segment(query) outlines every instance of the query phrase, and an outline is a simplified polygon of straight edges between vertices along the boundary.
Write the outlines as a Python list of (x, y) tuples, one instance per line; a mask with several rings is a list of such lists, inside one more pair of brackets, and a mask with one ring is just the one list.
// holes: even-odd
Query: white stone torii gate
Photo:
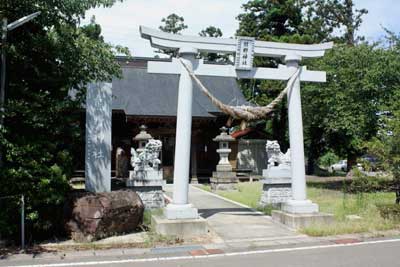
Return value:
[[(284, 205), (283, 210), (290, 213), (314, 213), (319, 211), (318, 205), (307, 199), (306, 190), (304, 149), (302, 115), (300, 89), (300, 81), (315, 82), (326, 82), (326, 73), (319, 71), (310, 71), (298, 65), (302, 58), (311, 58), (322, 57), (326, 50), (333, 47), (333, 43), (328, 43), (313, 45), (304, 45), (258, 41), (248, 37), (240, 37), (233, 39), (202, 37), (175, 35), (141, 26), (140, 31), (143, 38), (148, 39), (153, 47), (162, 49), (177, 50), (180, 56), (189, 68), (197, 75), (228, 77), (240, 79), (263, 79), (282, 80), (286, 81), (301, 67), (301, 73), (288, 94), (289, 129), (292, 167), (292, 186), (293, 198)], [(148, 62), (148, 72), (163, 74), (180, 74), (178, 101), (174, 172), (174, 179), (173, 202), (167, 206), (164, 213), (167, 219), (194, 219), (198, 218), (197, 210), (188, 201), (188, 193), (192, 115), (192, 96), (193, 86), (191, 77), (178, 59), (173, 58), (171, 62)], [(199, 52), (236, 54), (236, 66), (226, 65), (205, 64), (202, 59), (196, 59)], [(252, 63), (253, 56), (283, 58), (287, 65), (281, 65), (277, 68), (253, 68)]]

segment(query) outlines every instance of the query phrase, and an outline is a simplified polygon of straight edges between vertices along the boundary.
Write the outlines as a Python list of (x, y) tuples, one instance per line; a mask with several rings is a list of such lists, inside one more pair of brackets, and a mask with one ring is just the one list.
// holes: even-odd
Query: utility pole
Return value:
[[(1, 131), (4, 126), (4, 107), (5, 99), (6, 67), (6, 51), (7, 29), (7, 18), (1, 14), (0, 13), (1, 23), (1, 62), (0, 83), (0, 129)], [(0, 169), (3, 165), (3, 152), (1, 146), (0, 149)]]
[[(41, 12), (36, 12), (29, 15), (21, 18), (9, 24), (7, 19), (4, 13), (0, 12), (1, 26), (1, 61), (0, 84), (0, 131), (4, 126), (4, 113), (5, 97), (6, 75), (6, 63), (7, 35), (8, 31), (10, 31), (37, 17)], [(3, 152), (0, 146), (0, 169), (3, 165)]]
[(23, 194), (21, 197), (21, 246), (22, 250), (25, 250), (25, 199)]

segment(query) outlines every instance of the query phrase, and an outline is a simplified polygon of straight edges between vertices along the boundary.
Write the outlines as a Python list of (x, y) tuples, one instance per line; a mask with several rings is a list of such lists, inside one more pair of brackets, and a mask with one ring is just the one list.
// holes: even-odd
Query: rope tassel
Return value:
[(267, 118), (275, 109), (278, 104), (282, 101), (284, 97), (293, 86), (295, 80), (299, 77), (301, 70), (300, 68), (292, 75), (288, 81), (287, 85), (279, 94), (273, 101), (266, 106), (258, 107), (248, 106), (244, 105), (240, 106), (233, 106), (224, 104), (213, 95), (211, 93), (203, 84), (181, 58), (180, 59), (181, 63), (189, 74), (192, 79), (196, 82), (202, 92), (210, 99), (212, 103), (224, 113), (230, 116), (235, 119), (239, 119), (247, 121), (251, 121), (263, 119)]

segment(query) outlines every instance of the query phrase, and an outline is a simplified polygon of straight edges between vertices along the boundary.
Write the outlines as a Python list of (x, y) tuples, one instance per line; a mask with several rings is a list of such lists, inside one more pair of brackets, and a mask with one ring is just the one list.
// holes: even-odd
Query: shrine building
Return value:
[[(128, 155), (131, 146), (138, 146), (131, 140), (139, 131), (139, 127), (144, 124), (148, 127), (147, 132), (151, 134), (153, 138), (161, 140), (163, 145), (161, 156), (161, 160), (165, 178), (172, 180), (173, 172), (175, 141), (176, 121), (179, 75), (169, 74), (152, 74), (147, 72), (147, 62), (152, 61), (170, 62), (170, 59), (145, 58), (135, 58), (117, 57), (122, 67), (122, 78), (112, 80), (112, 170), (115, 170), (115, 157), (117, 148), (122, 147)], [(211, 140), (219, 133), (219, 128), (227, 123), (228, 117), (215, 107), (207, 97), (194, 84), (193, 97), (193, 113), (191, 159), (191, 176), (210, 176), (218, 161), (217, 144)], [(217, 98), (227, 104), (234, 105), (242, 105), (247, 103), (239, 87), (236, 79), (220, 77), (202, 76), (201, 80)], [(232, 161), (236, 160), (233, 154)]]

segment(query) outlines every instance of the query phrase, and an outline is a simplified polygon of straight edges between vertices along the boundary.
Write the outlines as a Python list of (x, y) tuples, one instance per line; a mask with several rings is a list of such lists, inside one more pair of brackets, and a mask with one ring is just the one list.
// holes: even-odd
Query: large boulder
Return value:
[(70, 234), (72, 239), (78, 242), (90, 242), (113, 235), (132, 232), (143, 222), (143, 218), (144, 206), (140, 198), (134, 191), (122, 190), (108, 193), (97, 193), (75, 194), (66, 205), (66, 217), (67, 215), (66, 229)]

